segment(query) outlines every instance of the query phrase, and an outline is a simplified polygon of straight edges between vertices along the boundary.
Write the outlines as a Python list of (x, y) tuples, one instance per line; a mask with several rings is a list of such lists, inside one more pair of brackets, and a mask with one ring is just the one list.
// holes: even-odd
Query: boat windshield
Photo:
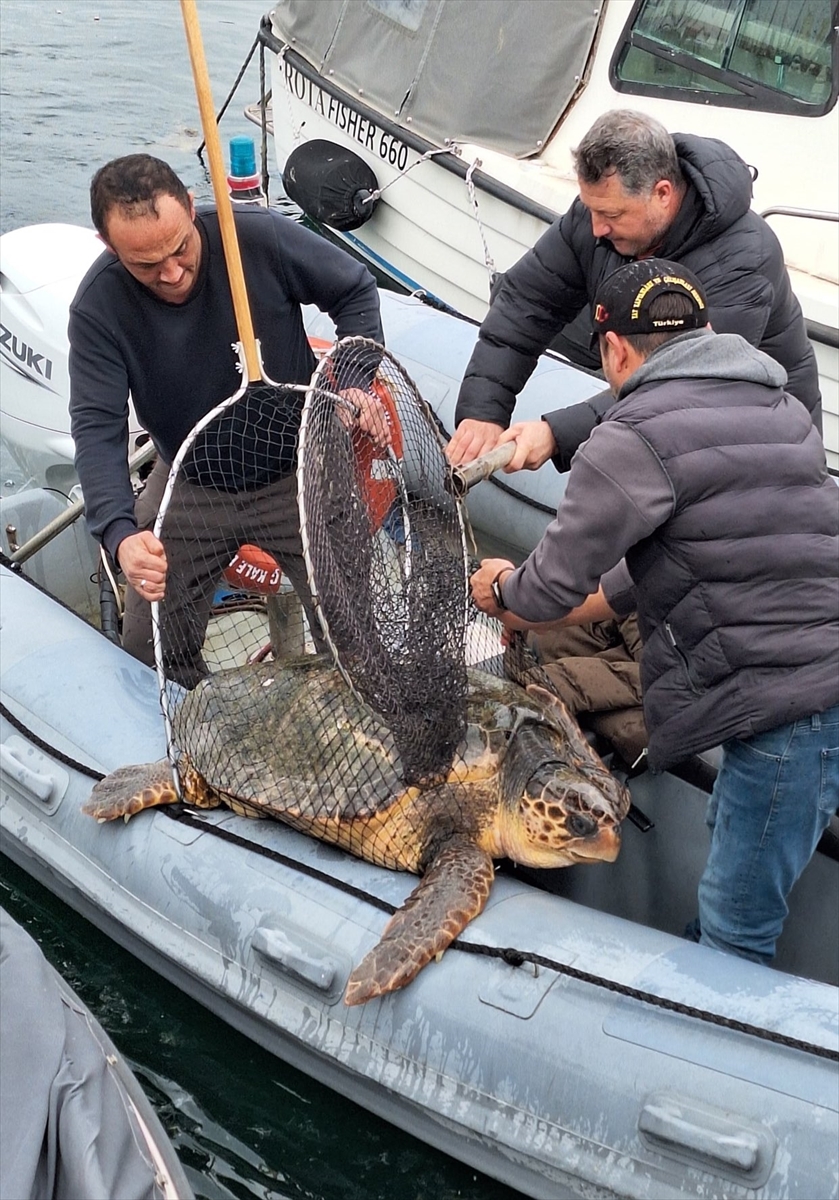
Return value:
[(657, 94), (699, 103), (819, 116), (836, 104), (836, 34), (832, 0), (638, 0), (612, 62), (612, 84), (619, 90), (636, 94)]

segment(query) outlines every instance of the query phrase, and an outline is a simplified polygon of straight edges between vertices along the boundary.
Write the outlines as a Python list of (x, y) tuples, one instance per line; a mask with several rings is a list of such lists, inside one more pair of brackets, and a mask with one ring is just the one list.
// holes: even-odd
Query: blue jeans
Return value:
[(765, 964), (774, 957), (776, 942), (788, 912), (787, 896), (814, 853), (821, 835), (839, 804), (839, 704), (823, 712), (742, 740), (732, 739), (724, 744), (721, 767), (709, 802), (706, 820), (711, 832), (711, 849), (699, 886), (699, 942)]

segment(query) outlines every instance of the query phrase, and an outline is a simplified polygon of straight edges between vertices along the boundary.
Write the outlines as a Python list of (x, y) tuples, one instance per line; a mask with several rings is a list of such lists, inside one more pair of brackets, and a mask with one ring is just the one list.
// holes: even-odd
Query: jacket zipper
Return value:
[(676, 640), (669, 622), (665, 621), (664, 626), (667, 636), (675, 652), (683, 664), (688, 681), (692, 691), (696, 694), (701, 694), (701, 690), (694, 676), (688, 657), (678, 644)]

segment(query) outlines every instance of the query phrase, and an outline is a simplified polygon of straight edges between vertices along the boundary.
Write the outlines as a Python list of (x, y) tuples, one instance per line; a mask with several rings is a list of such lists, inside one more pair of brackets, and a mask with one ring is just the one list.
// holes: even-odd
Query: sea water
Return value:
[[(0, 901), (37, 939), (48, 957), (90, 1006), (134, 1068), (172, 1138), (197, 1195), (209, 1199), (295, 1197), (313, 1200), (372, 1200), (394, 1196), (404, 1200), (513, 1200), (515, 1194), (411, 1138), (290, 1068), (239, 1035), (123, 951), (5, 859), (0, 857)], [(200, 201), (213, 198), (208, 174), (195, 153), (203, 139), (177, 0), (0, 0), (0, 232), (47, 220), (89, 225), (88, 190), (91, 174), (109, 158), (145, 151), (168, 161)], [(268, 0), (197, 0), (216, 109), (223, 104), (252, 45)], [(259, 80), (256, 54), (221, 125), (223, 146), (234, 135), (251, 135), (259, 143), (259, 130), (242, 116), (243, 105), (258, 99)], [(279, 178), (269, 145), (272, 202), (279, 198)]]

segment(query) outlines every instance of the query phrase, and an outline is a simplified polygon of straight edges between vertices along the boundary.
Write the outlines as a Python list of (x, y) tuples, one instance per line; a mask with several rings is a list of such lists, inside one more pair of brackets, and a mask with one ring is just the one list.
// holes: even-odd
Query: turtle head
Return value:
[(542, 868), (560, 867), (587, 861), (615, 861), (620, 848), (620, 818), (611, 800), (596, 783), (582, 776), (578, 770), (561, 761), (543, 761), (514, 794), (506, 794), (503, 809), (502, 832), (503, 854), (520, 864)]
[(560, 712), (554, 712), (552, 701), (547, 703), (547, 720), (525, 714), (514, 732), (503, 764), (501, 780), (501, 811), (498, 831), (501, 853), (522, 865), (549, 868), (594, 861), (615, 861), (620, 848), (620, 824), (628, 811), (630, 800), (627, 790), (614, 778), (582, 736), (576, 724), (558, 700)]

